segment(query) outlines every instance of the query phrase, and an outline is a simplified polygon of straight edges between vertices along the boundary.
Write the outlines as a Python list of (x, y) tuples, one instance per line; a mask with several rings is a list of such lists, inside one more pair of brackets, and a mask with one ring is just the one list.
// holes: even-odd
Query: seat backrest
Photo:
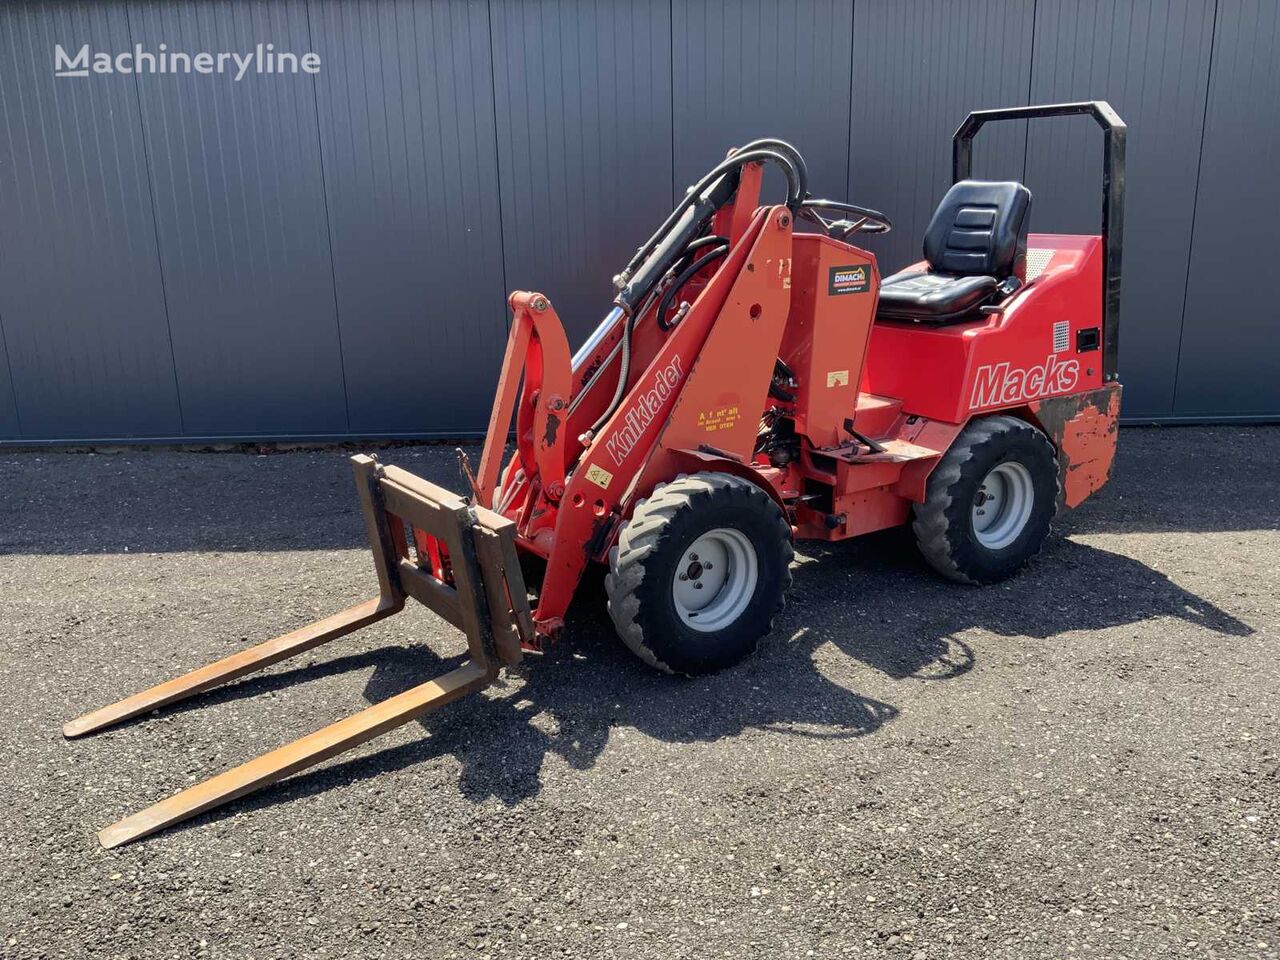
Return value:
[(993, 276), (999, 280), (1015, 275), (1025, 280), (1025, 262), (1031, 193), (1023, 184), (1010, 181), (997, 182), (991, 181), (963, 180), (954, 184), (943, 198), (927, 228), (924, 241), (924, 254), (933, 271), (944, 274)]

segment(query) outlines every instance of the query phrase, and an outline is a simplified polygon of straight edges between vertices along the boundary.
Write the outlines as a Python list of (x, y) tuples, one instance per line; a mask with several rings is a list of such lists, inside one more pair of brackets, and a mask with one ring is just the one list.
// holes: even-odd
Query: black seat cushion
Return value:
[(969, 319), (979, 308), (996, 297), (999, 284), (1011, 277), (1023, 279), (1031, 193), (1020, 183), (965, 180), (954, 184), (944, 197), (925, 232), (924, 249), (927, 271), (907, 270), (882, 280), (877, 315), (889, 319), (909, 319), (938, 324)]
[(965, 180), (953, 185), (940, 203), (925, 233), (924, 256), (933, 272), (965, 276), (985, 275), (1003, 279), (1016, 274), (1019, 259), (1025, 259), (1028, 217), (1031, 200), (1030, 191), (1020, 183)]
[(895, 319), (918, 319), (931, 322), (938, 322), (956, 319), (975, 310), (990, 300), (995, 293), (997, 282), (992, 276), (974, 276), (962, 277), (915, 271), (903, 271), (884, 279), (881, 283), (877, 316)]

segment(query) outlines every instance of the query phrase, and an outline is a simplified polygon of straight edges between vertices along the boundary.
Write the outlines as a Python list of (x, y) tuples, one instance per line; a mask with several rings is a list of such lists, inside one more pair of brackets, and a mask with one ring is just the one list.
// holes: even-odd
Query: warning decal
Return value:
[(587, 471), (586, 479), (604, 489), (607, 489), (613, 478), (613, 474), (598, 465), (591, 465)]
[(735, 405), (711, 409), (698, 413), (698, 425), (707, 432), (714, 432), (720, 430), (728, 430), (735, 426), (741, 416), (739, 407)]

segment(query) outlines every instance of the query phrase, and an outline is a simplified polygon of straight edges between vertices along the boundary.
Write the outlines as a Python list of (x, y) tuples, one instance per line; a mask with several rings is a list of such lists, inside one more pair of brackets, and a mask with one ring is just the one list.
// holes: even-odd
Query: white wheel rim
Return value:
[(995, 466), (981, 482), (972, 507), (971, 519), (974, 536), (982, 546), (994, 550), (1002, 549), (1013, 543), (1022, 532), (1030, 517), (1034, 502), (1034, 487), (1030, 472), (1023, 464), (1013, 461), (1006, 461)]
[(703, 534), (685, 549), (673, 575), (672, 594), (676, 611), (687, 626), (700, 632), (713, 632), (729, 626), (742, 615), (754, 594), (759, 576), (757, 554), (749, 539), (739, 531), (728, 528), (718, 528)]

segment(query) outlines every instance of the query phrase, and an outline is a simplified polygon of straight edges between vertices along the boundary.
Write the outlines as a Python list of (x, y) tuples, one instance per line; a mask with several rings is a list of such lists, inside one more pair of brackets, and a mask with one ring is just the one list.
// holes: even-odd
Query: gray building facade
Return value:
[[(536, 288), (552, 297), (576, 345), (609, 307), (611, 277), (689, 183), (734, 144), (767, 134), (792, 140), (808, 159), (815, 193), (883, 209), (896, 223), (892, 235), (868, 242), (887, 273), (917, 258), (925, 225), (948, 183), (950, 134), (970, 109), (1106, 98), (1129, 124), (1120, 369), (1128, 421), (1280, 420), (1280, 360), (1273, 344), (1278, 315), (1267, 271), (1252, 266), (1280, 212), (1280, 5), (1270, 0), (443, 0), (104, 0), (84, 3), (7, 3), (0, 8), (0, 444), (470, 436), (483, 431), (507, 329), (506, 291)], [(1032, 231), (1096, 232), (1100, 216), (1100, 133), (1087, 118), (991, 126), (976, 143), (976, 174), (1023, 179), (1033, 191)], [(277, 50), (319, 54), (318, 73), (103, 73), (57, 78), (54, 51), (248, 51), (267, 41)]]

